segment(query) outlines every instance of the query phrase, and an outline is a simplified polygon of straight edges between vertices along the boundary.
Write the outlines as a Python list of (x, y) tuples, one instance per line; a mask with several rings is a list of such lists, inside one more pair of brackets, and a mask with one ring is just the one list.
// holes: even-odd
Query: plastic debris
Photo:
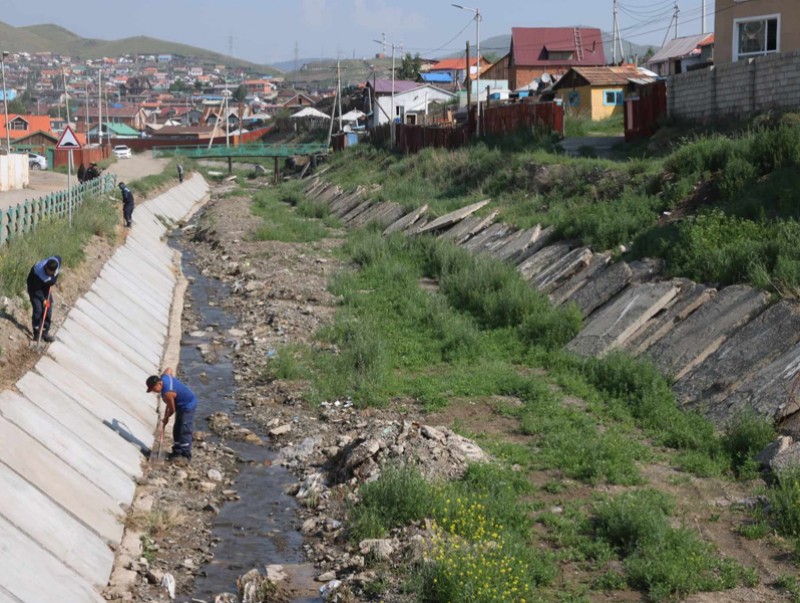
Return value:
[(165, 573), (162, 579), (161, 586), (167, 589), (170, 599), (175, 599), (175, 595), (176, 583), (174, 577), (169, 573)]

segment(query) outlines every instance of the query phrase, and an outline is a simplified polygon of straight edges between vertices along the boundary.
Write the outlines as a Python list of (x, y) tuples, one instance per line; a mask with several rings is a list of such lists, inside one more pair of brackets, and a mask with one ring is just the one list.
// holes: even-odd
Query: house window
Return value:
[(567, 100), (567, 105), (570, 107), (576, 107), (580, 106), (580, 95), (577, 91), (573, 91), (568, 93)]
[(28, 129), (28, 124), (22, 119), (18, 118), (11, 121), (9, 129), (12, 130), (23, 131)]
[(604, 90), (603, 105), (606, 106), (622, 106), (624, 103), (624, 95), (623, 91), (619, 90)]
[(574, 60), (574, 51), (548, 51), (548, 60), (565, 60)]
[(734, 25), (733, 56), (735, 61), (779, 52), (779, 25), (780, 15), (769, 15), (769, 16), (747, 19), (735, 20)]

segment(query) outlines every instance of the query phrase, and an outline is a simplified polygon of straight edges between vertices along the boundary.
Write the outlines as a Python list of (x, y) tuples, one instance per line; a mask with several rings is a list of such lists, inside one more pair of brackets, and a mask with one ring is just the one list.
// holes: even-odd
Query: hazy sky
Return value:
[[(194, 45), (255, 62), (266, 63), (293, 59), (297, 43), (299, 57), (365, 57), (380, 51), (380, 46), (374, 42), (385, 32), (389, 41), (409, 52), (435, 56), (463, 50), (466, 39), (475, 39), (473, 14), (453, 7), (446, 0), (217, 0), (137, 0), (130, 2), (103, 0), (5, 0), (4, 18), (10, 25), (19, 26), (47, 23), (60, 25), (84, 37), (112, 39), (143, 35)], [(513, 26), (595, 26), (609, 32), (612, 27), (612, 0), (466, 0), (465, 6), (478, 7), (482, 13), (481, 40), (509, 32)], [(673, 12), (674, 0), (620, 0), (620, 26), (624, 38), (638, 44), (661, 46)], [(702, 0), (679, 0), (679, 36), (701, 33)], [(707, 0), (708, 29), (713, 31), (714, 0)]]

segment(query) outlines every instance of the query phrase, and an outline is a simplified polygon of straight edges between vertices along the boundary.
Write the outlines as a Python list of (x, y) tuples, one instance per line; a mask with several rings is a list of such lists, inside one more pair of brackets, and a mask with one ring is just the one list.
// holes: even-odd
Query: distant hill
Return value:
[[(509, 51), (511, 40), (511, 34), (507, 34), (497, 36), (481, 41), (481, 55), (491, 54), (497, 59), (501, 58)], [(637, 45), (623, 39), (623, 47), (626, 57), (633, 56), (643, 57), (651, 46), (647, 45)], [(609, 32), (603, 32), (604, 51), (607, 61), (611, 61), (612, 53), (611, 45), (613, 37), (613, 34)], [(460, 57), (464, 56), (464, 52), (449, 56), (453, 57), (456, 56)], [(659, 46), (653, 46), (654, 51), (658, 50)]]
[(197, 47), (144, 36), (139, 36), (115, 40), (105, 40), (82, 37), (60, 26), (53, 24), (45, 24), (21, 27), (16, 27), (0, 22), (0, 37), (3, 41), (3, 49), (13, 52), (51, 52), (69, 56), (77, 60), (94, 59), (120, 56), (128, 54), (169, 54), (194, 58), (233, 67), (242, 67), (268, 75), (275, 75), (281, 73), (279, 69), (266, 65), (260, 65)]

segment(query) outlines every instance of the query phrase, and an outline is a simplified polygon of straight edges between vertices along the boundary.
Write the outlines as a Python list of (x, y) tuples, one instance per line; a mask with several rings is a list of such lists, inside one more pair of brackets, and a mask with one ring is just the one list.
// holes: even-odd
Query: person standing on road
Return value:
[(85, 181), (86, 169), (83, 163), (81, 162), (78, 168), (77, 172), (77, 176), (79, 183), (83, 183)]
[(178, 164), (177, 165), (177, 171), (180, 183), (183, 183), (184, 177), (184, 171), (183, 167), (180, 163)]
[(121, 191), (123, 207), (123, 216), (125, 227), (130, 228), (132, 225), (132, 216), (135, 204), (134, 203), (134, 198), (133, 194), (124, 182), (120, 182), (119, 187)]
[(161, 376), (153, 375), (146, 379), (147, 393), (155, 392), (160, 395), (165, 404), (165, 411), (162, 424), (165, 429), (173, 413), (175, 417), (173, 428), (173, 445), (172, 452), (167, 456), (168, 460), (184, 459), (191, 462), (194, 425), (194, 418), (198, 402), (196, 397), (190, 388), (176, 378), (171, 368), (166, 368)]
[(53, 299), (51, 289), (56, 285), (58, 278), (62, 261), (60, 256), (51, 256), (34, 264), (27, 277), (27, 290), (32, 307), (32, 322), (33, 340), (37, 340), (40, 331), (45, 342), (51, 342), (55, 339), (49, 333), (52, 317), (52, 303)]

